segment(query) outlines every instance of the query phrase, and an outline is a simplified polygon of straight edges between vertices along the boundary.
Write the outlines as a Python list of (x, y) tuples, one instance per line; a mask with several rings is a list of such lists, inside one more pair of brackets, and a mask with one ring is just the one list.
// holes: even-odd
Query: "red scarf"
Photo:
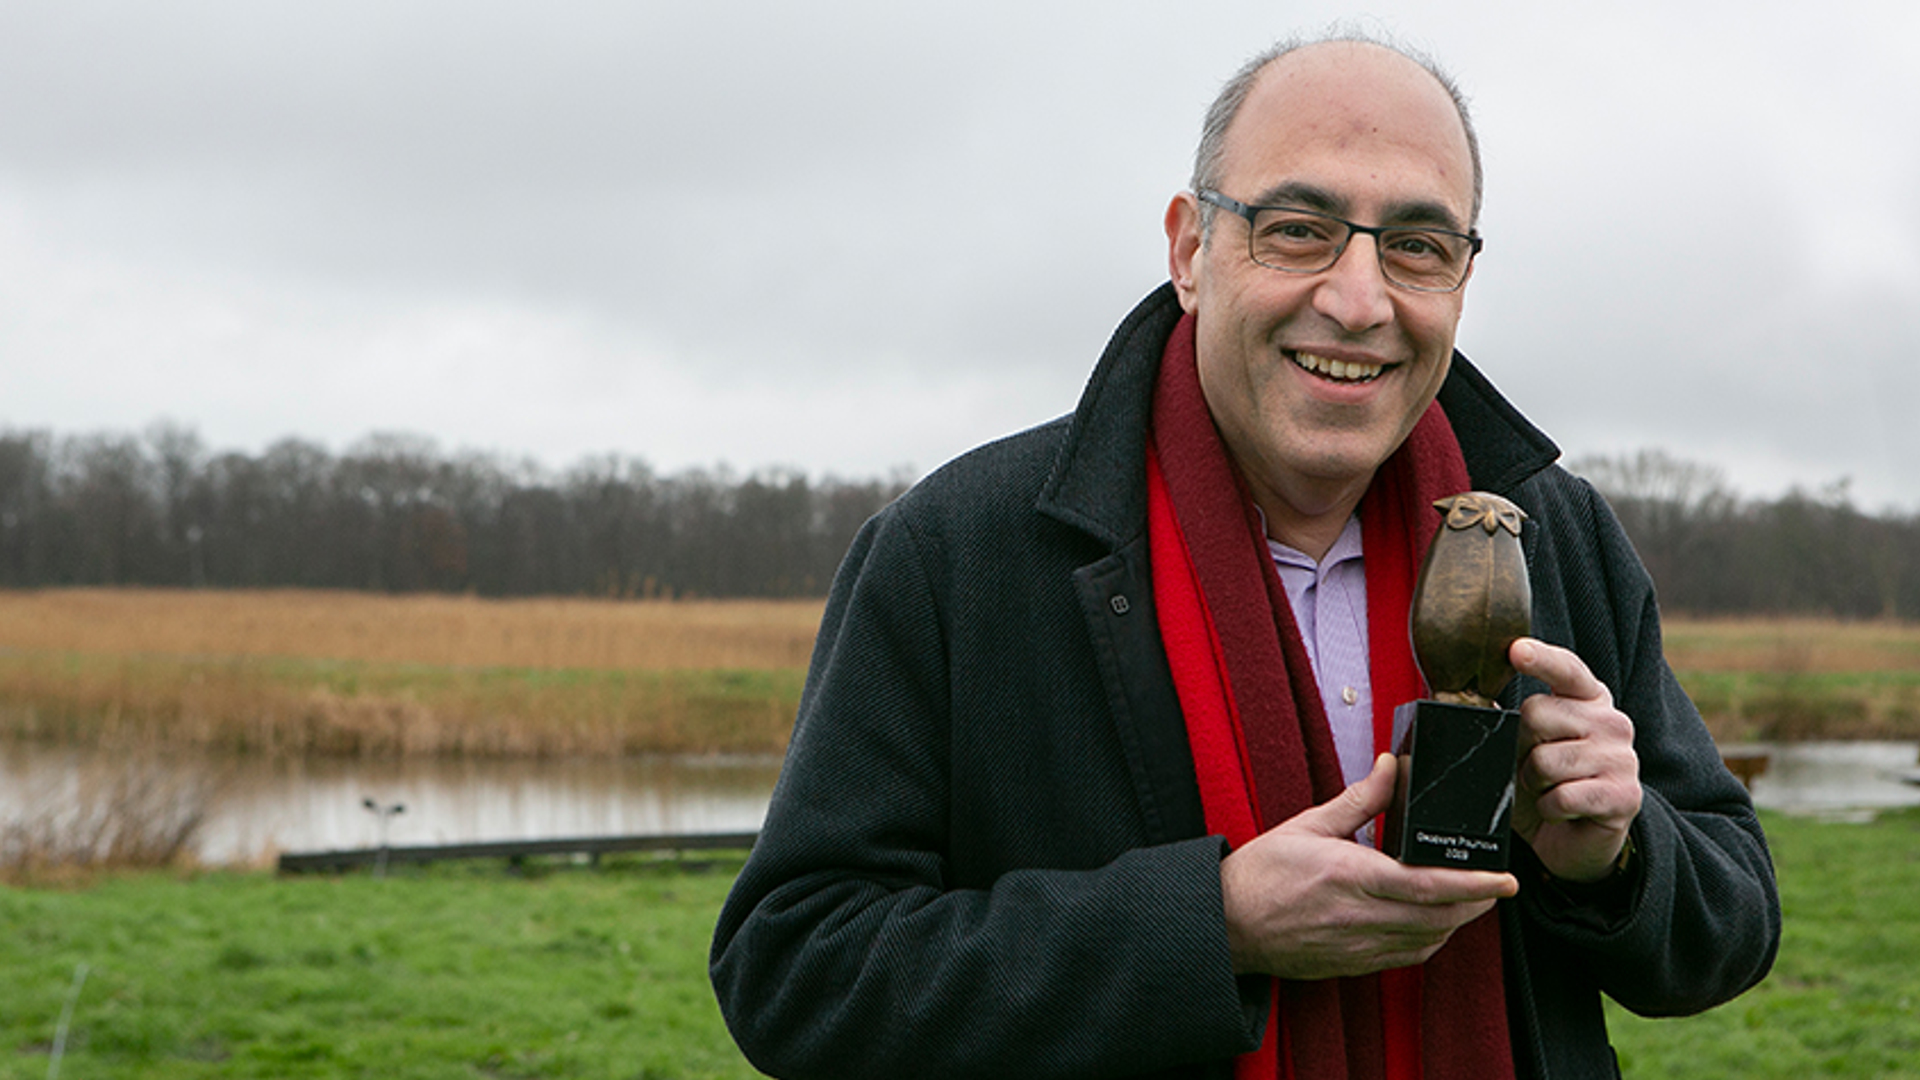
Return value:
[[(1237, 847), (1273, 826), (1338, 794), (1345, 786), (1332, 735), (1305, 648), (1265, 542), (1262, 523), (1212, 423), (1195, 366), (1195, 322), (1188, 314), (1169, 338), (1156, 388), (1148, 466), (1150, 547), (1159, 624), (1192, 746), (1207, 828)], [(1236, 1080), (1432, 1080), (1513, 1076), (1506, 1019), (1498, 922), (1491, 912), (1460, 929), (1426, 964), (1363, 977), (1316, 981), (1278, 981), (1264, 1045), (1236, 1062)], [(1431, 502), (1471, 487), (1460, 450), (1438, 402), (1430, 406), (1400, 449), (1379, 469), (1360, 506), (1368, 606), (1370, 663), (1376, 751), (1390, 750), (1392, 709), (1425, 692), (1413, 658), (1407, 623), (1416, 571), (1440, 521)]]

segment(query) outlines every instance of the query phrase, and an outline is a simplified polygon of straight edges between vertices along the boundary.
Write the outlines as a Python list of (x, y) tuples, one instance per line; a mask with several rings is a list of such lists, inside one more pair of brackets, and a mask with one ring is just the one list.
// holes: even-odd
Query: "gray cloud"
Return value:
[[(1184, 179), (1198, 116), (1221, 79), (1272, 36), (1327, 23), (1339, 6), (1213, 3), (1180, 10), (1125, 2), (1089, 8), (992, 2), (936, 11), (885, 3), (256, 4), (138, 3), (12, 3), (0, 12), (0, 354), (10, 372), (0, 423), (139, 428), (161, 413), (200, 427), (212, 443), (258, 445), (290, 433), (343, 445), (368, 430), (397, 428), (561, 462), (597, 449), (642, 455), (666, 467), (719, 459), (873, 474), (905, 462), (925, 468), (977, 441), (1066, 410), (1112, 323), (1165, 273), (1159, 214)], [(1379, 22), (1446, 60), (1474, 98), (1488, 158), (1488, 252), (1470, 292), (1461, 345), (1574, 453), (1654, 446), (1723, 465), (1756, 492), (1850, 476), (1864, 500), (1920, 505), (1913, 426), (1920, 239), (1920, 14), (1893, 1), (1823, 4), (1817, 24), (1787, 3), (1620, 5), (1580, 13), (1506, 2), (1443, 13), (1408, 1), (1382, 5)]]

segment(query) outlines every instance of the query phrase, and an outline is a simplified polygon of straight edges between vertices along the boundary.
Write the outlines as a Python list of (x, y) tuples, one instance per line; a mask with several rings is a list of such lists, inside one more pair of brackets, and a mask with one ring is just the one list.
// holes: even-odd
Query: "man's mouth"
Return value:
[(1322, 377), (1341, 382), (1364, 383), (1379, 377), (1385, 369), (1385, 365), (1331, 359), (1307, 352), (1289, 351), (1286, 355), (1297, 365)]

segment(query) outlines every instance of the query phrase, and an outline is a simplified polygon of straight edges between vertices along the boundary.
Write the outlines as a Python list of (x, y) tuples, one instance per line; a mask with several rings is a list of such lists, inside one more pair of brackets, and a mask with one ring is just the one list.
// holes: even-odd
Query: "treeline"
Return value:
[(1744, 499), (1732, 491), (1718, 470), (1651, 451), (1631, 457), (1581, 459), (1568, 465), (1607, 495), (1655, 581), (1663, 611), (1697, 614), (1814, 614), (1850, 618), (1920, 619), (1920, 513), (1866, 515), (1854, 507), (1844, 481), (1817, 492), (1794, 490), (1773, 501)]
[(491, 596), (588, 595), (631, 597), (783, 597), (821, 595), (859, 525), (904, 488), (904, 479), (812, 480), (799, 472), (775, 470), (738, 477), (724, 468), (659, 476), (641, 461), (611, 457), (588, 459), (560, 473), (491, 455), (444, 455), (429, 441), (407, 436), (374, 436), (337, 455), (316, 444), (287, 439), (258, 454), (209, 452), (190, 430), (160, 425), (141, 435), (54, 436), (46, 432), (0, 432), (0, 587), (119, 585), (239, 588), (286, 587), (465, 592)]
[[(786, 469), (735, 476), (724, 468), (658, 475), (641, 461), (602, 456), (558, 472), (494, 455), (443, 455), (430, 441), (406, 436), (374, 436), (336, 455), (313, 443), (287, 439), (257, 455), (209, 452), (190, 430), (160, 424), (141, 435), (55, 436), (46, 432), (0, 432), (0, 588), (118, 585), (472, 592), (487, 596), (780, 597), (822, 595), (860, 523), (905, 489), (905, 478), (819, 481)], [(1607, 494), (1656, 581), (1663, 610), (1696, 614), (1819, 614), (1850, 618), (1920, 618), (1920, 514), (1866, 514), (1853, 507), (1844, 484), (1764, 501), (1740, 497), (1713, 468), (1646, 451), (1634, 457), (1580, 459), (1569, 465)]]

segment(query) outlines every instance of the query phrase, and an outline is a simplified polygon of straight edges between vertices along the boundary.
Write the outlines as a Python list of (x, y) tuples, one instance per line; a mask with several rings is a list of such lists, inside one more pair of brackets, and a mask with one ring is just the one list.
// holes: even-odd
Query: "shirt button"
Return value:
[(1351, 706), (1357, 703), (1358, 697), (1358, 691), (1352, 686), (1345, 686), (1341, 693), (1341, 697), (1344, 703)]

